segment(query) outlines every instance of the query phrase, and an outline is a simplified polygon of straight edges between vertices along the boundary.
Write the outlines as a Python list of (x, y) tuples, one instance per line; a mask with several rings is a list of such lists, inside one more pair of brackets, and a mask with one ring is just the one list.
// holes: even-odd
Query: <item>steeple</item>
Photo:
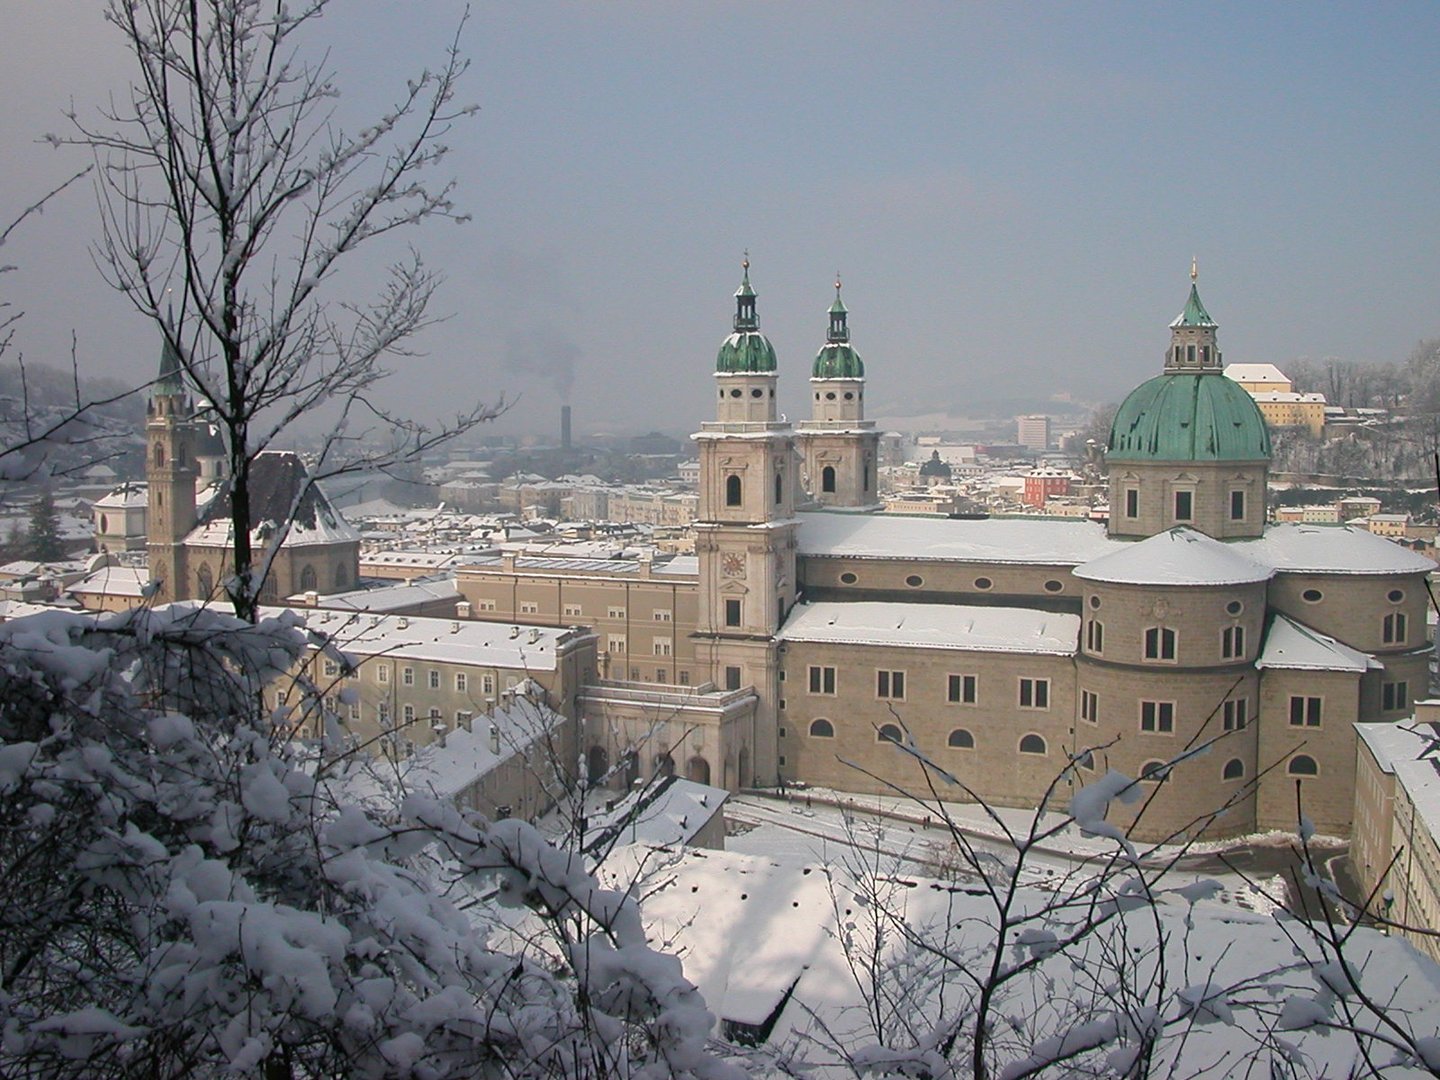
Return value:
[(738, 333), (755, 332), (759, 330), (758, 317), (756, 310), (756, 295), (748, 279), (749, 260), (747, 250), (742, 261), (742, 283), (735, 293), (736, 301), (736, 312), (733, 324), (734, 331)]
[(1171, 323), (1172, 335), (1171, 346), (1166, 355), (1164, 369), (1166, 373), (1219, 373), (1223, 370), (1221, 356), (1216, 340), (1217, 325), (1207, 312), (1198, 292), (1198, 261), (1192, 258), (1190, 291), (1183, 310)]
[(849, 341), (849, 333), (847, 323), (847, 310), (841, 299), (841, 281), (837, 271), (835, 283), (836, 297), (829, 309), (830, 322), (826, 341), (831, 344), (845, 343)]

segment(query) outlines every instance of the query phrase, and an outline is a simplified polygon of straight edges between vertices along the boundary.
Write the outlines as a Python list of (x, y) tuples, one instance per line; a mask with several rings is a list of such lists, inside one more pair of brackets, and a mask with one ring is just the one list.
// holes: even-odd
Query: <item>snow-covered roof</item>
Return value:
[(726, 790), (675, 776), (671, 776), (629, 795), (610, 811), (590, 818), (591, 835), (596, 838), (587, 845), (587, 851), (605, 850), (616, 837), (628, 842), (663, 847), (687, 844), (722, 808), (729, 794)]
[(997, 564), (1080, 565), (1116, 549), (1122, 542), (1108, 539), (1102, 526), (1083, 520), (1018, 519), (959, 519), (888, 516), (861, 516), (808, 511), (799, 515), (802, 524), (798, 534), (799, 551), (803, 556), (952, 561)]
[(1262, 669), (1288, 669), (1349, 672), (1362, 675), (1369, 670), (1383, 668), (1383, 664), (1368, 654), (1352, 648), (1334, 638), (1302, 625), (1278, 613), (1274, 618), (1267, 634), (1264, 646), (1255, 666)]
[(1077, 578), (1110, 583), (1183, 586), (1227, 586), (1267, 581), (1275, 573), (1271, 567), (1261, 565), (1232, 547), (1194, 530), (1182, 527), (1171, 529), (1113, 551), (1077, 568), (1073, 573)]
[(96, 570), (68, 587), (65, 591), (83, 601), (85, 597), (121, 596), (138, 598), (144, 595), (149, 582), (149, 568), (118, 565), (107, 565)]
[(329, 609), (357, 612), (381, 612), (409, 608), (438, 601), (456, 601), (463, 599), (452, 576), (434, 580), (421, 580), (379, 588), (356, 590), (340, 594), (322, 596), (318, 603)]
[[(264, 546), (287, 519), (291, 523), (284, 539), (284, 547), (360, 542), (360, 533), (336, 511), (321, 488), (310, 480), (308, 471), (298, 455), (287, 451), (265, 451), (255, 457), (250, 477), (251, 493), (252, 542)], [(231, 541), (230, 490), (227, 485), (206, 506), (199, 523), (185, 539), (187, 545), (214, 547), (230, 546)]]
[(556, 669), (557, 651), (575, 637), (570, 629), (398, 615), (363, 615), (321, 609), (295, 608), (309, 629), (329, 634), (343, 652), (364, 656), (382, 656), (394, 660), (420, 660), (531, 671), (548, 671)]
[(137, 509), (147, 508), (148, 502), (148, 485), (144, 482), (128, 482), (111, 491), (93, 504), (96, 509), (106, 510)]
[(1393, 773), (1398, 763), (1422, 759), (1440, 761), (1440, 724), (1410, 721), (1406, 722), (1380, 722), (1358, 723), (1354, 726), (1360, 738), (1371, 750), (1380, 769), (1386, 773)]
[(1231, 363), (1224, 368), (1224, 374), (1233, 380), (1239, 382), (1290, 382), (1291, 380), (1273, 364), (1263, 363)]
[(891, 646), (974, 651), (1036, 653), (1071, 656), (1077, 648), (1080, 620), (1078, 616), (1021, 608), (876, 602), (824, 602), (796, 605), (778, 635), (781, 640), (846, 644), (881, 644)]
[(474, 716), (470, 731), (460, 728), (447, 732), (443, 747), (438, 741), (420, 748), (399, 771), (406, 790), (428, 792), (447, 799), (452, 798), (565, 721), (559, 714), (541, 705), (525, 702)]
[(1262, 537), (1249, 540), (1232, 541), (1229, 545), (1259, 563), (1272, 566), (1278, 571), (1365, 575), (1431, 572), (1437, 567), (1433, 561), (1363, 529), (1346, 526), (1289, 523), (1270, 526)]

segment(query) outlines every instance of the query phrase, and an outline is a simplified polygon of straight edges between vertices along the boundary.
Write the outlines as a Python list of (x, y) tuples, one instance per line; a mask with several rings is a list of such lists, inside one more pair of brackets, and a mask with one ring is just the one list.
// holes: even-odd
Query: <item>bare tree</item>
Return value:
[(385, 357), (404, 353), (408, 342), (434, 319), (429, 308), (440, 279), (414, 251), (389, 267), (386, 283), (369, 300), (353, 301), (331, 295), (340, 264), (371, 241), (432, 218), (461, 220), (450, 199), (454, 183), (430, 178), (448, 150), (443, 140), (455, 121), (475, 110), (455, 103), (458, 82), (467, 65), (458, 48), (458, 31), (441, 64), (407, 81), (389, 111), (355, 134), (342, 129), (332, 107), (338, 92), (329, 69), (303, 59), (298, 42), (330, 7), (330, 0), (108, 0), (107, 15), (136, 64), (135, 83), (91, 120), (71, 111), (71, 132), (52, 141), (88, 148), (94, 155), (104, 234), (95, 254), (106, 279), (158, 326), (191, 384), (207, 402), (227, 444), (235, 574), (226, 587), (238, 615), (253, 621), (267, 565), (252, 537), (256, 494), (251, 487), (251, 464), (292, 422), (325, 406), (335, 410), (337, 422), (314, 470), (316, 476), (406, 461), (496, 413), (477, 404), (433, 430), (392, 416), (378, 397)]

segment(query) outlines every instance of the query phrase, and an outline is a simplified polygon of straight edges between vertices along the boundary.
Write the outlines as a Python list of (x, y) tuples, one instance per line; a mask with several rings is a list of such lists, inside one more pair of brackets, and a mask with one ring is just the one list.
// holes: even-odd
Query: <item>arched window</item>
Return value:
[(208, 564), (202, 564), (197, 571), (197, 598), (203, 600), (209, 599), (213, 593), (214, 585), (212, 572)]
[(877, 734), (877, 740), (895, 743), (899, 744), (902, 740), (902, 735), (898, 726), (893, 724), (885, 724), (880, 727)]
[(1290, 759), (1288, 766), (1288, 773), (1293, 776), (1318, 776), (1318, 766), (1314, 759), (1308, 755), (1299, 754)]
[(1176, 630), (1163, 627), (1151, 627), (1144, 630), (1144, 658), (1148, 660), (1172, 661), (1176, 659)]
[(299, 586), (300, 591), (304, 592), (315, 591), (317, 588), (317, 575), (313, 565), (307, 564), (302, 567), (300, 575)]
[(1140, 779), (1145, 782), (1161, 782), (1168, 778), (1171, 766), (1163, 761), (1155, 760), (1145, 762), (1140, 771)]
[(1238, 758), (1233, 758), (1225, 763), (1222, 773), (1222, 779), (1227, 781), (1241, 779), (1245, 776), (1245, 769), (1242, 760)]
[(821, 484), (822, 492), (827, 493), (834, 493), (836, 490), (836, 475), (834, 467), (827, 465), (822, 469), (821, 478)]
[(673, 757), (667, 752), (656, 756), (655, 761), (655, 775), (661, 777), (668, 777), (674, 775), (675, 771), (675, 763)]
[(968, 730), (961, 728), (950, 731), (947, 741), (947, 745), (952, 748), (972, 749), (975, 745), (973, 736)]
[(774, 501), (776, 505), (780, 505), (783, 500), (783, 473), (777, 472), (774, 477)]
[(1045, 740), (1037, 734), (1027, 734), (1019, 741), (1019, 752), (1027, 754), (1044, 755), (1048, 752)]
[(158, 468), (165, 466), (165, 453), (163, 445), (159, 442), (154, 443), (154, 455), (153, 453), (154, 465)]
[(810, 724), (809, 733), (812, 737), (832, 738), (835, 734), (833, 725), (829, 720), (822, 718), (817, 718)]
[(737, 507), (742, 504), (742, 492), (741, 479), (738, 475), (732, 474), (726, 477), (726, 506)]

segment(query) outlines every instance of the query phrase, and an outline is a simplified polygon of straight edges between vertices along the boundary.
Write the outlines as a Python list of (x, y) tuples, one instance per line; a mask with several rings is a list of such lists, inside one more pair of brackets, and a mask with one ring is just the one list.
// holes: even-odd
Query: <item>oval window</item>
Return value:
[(1301, 594), (1303, 600), (1310, 603), (1317, 603), (1322, 600), (1323, 594), (1319, 589), (1305, 589)]
[(905, 582), (909, 587), (916, 588), (921, 587), (924, 583), (922, 576), (912, 574), (906, 577)]
[(993, 584), (992, 580), (987, 577), (977, 577), (974, 582), (974, 587), (979, 590), (988, 590), (992, 588)]
[(832, 401), (836, 399), (836, 394), (832, 391), (825, 394), (826, 400)]
[(1405, 595), (1403, 591), (1398, 589), (1388, 591), (1387, 598), (1391, 603), (1398, 603), (1403, 601)]
[(1063, 590), (1063, 583), (1058, 580), (1052, 579), (1044, 582), (1044, 589), (1048, 592), (1056, 593)]
[(840, 574), (839, 579), (842, 584), (855, 584), (858, 579), (856, 574), (850, 572), (847, 572)]
[(757, 399), (764, 397), (764, 391), (760, 388), (755, 388), (751, 390), (751, 397)]
[(1243, 612), (1243, 605), (1239, 600), (1229, 602), (1226, 606), (1226, 612), (1232, 616), (1237, 616)]
[(741, 390), (737, 388), (730, 390), (730, 396), (733, 398), (740, 398), (742, 395)]
[(1097, 595), (1091, 595), (1089, 599), (1089, 604), (1092, 609), (1098, 609), (1101, 605), (1101, 598)]
[(854, 393), (849, 391), (844, 393), (844, 400), (849, 401), (854, 400)]

